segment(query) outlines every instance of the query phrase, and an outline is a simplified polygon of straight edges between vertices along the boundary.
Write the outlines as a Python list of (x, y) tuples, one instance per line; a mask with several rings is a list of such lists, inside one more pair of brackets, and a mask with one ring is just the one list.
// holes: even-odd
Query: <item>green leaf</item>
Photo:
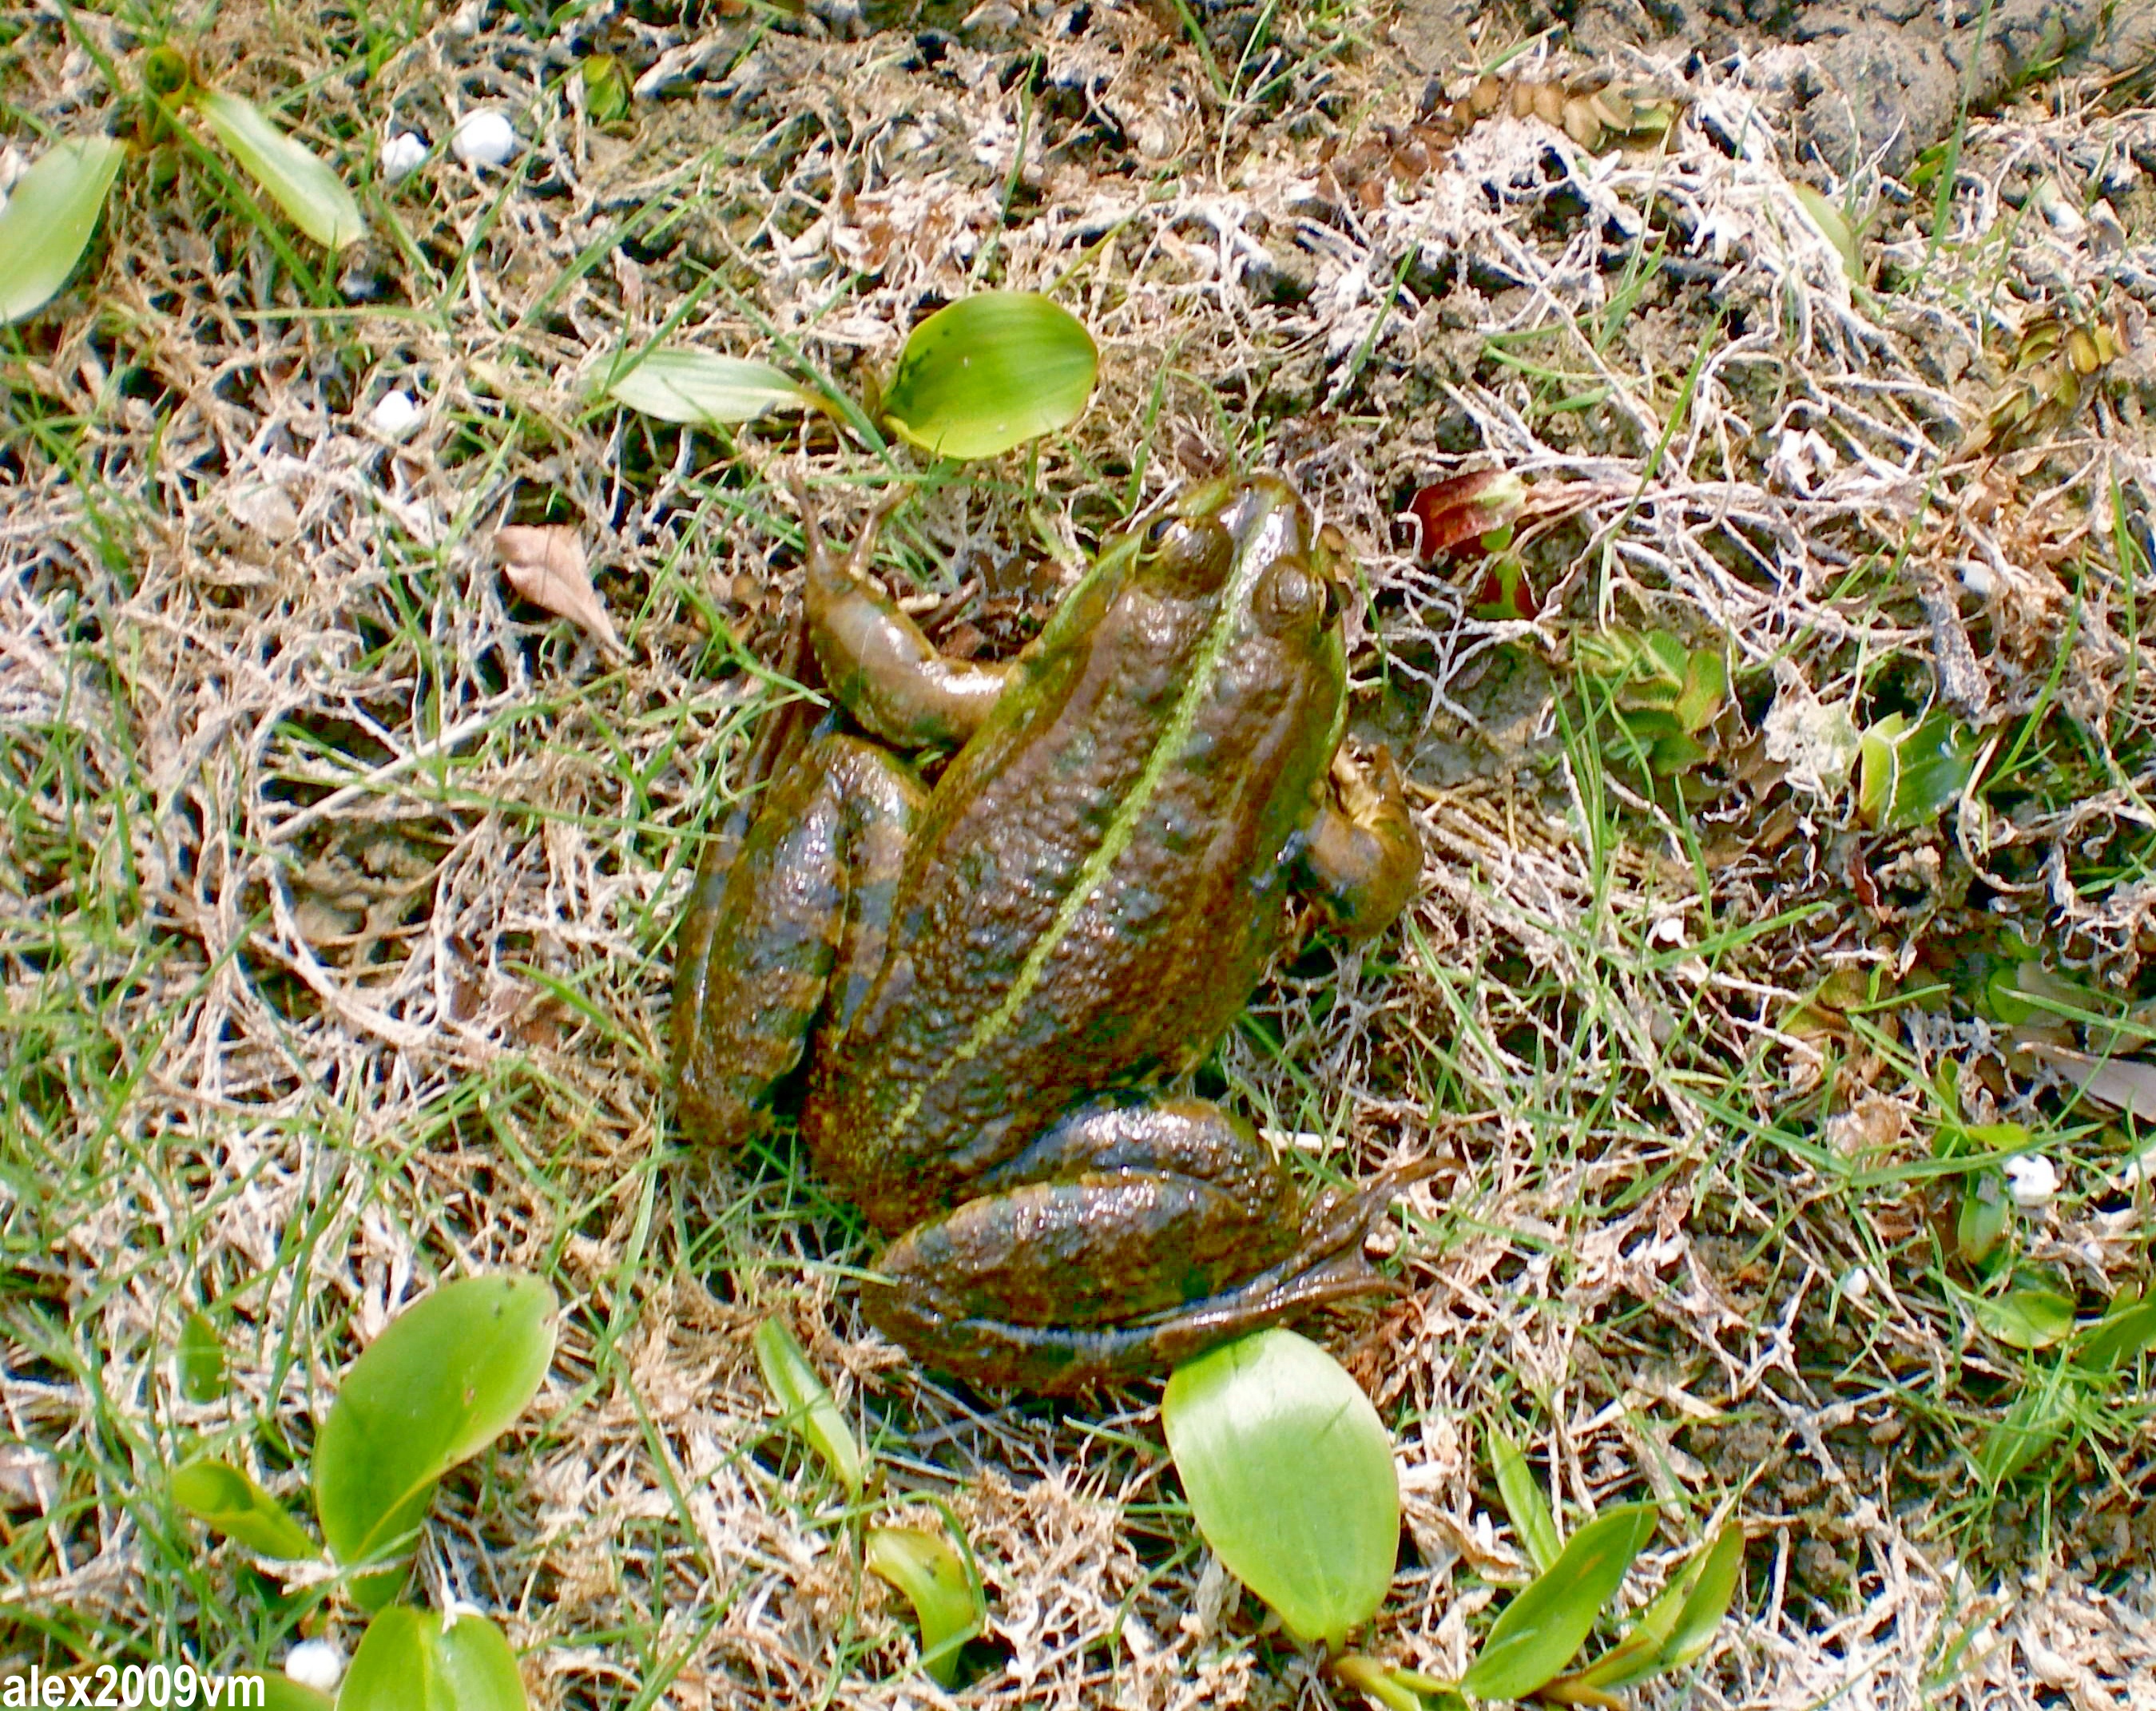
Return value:
[(318, 1557), (321, 1549), (275, 1499), (241, 1470), (206, 1457), (191, 1461), (174, 1472), (170, 1485), (173, 1499), (183, 1508), (260, 1555), (283, 1560)]
[(337, 1711), (526, 1711), (526, 1700), (513, 1653), (501, 1631), (485, 1617), (467, 1613), (445, 1626), (442, 1617), (403, 1605), (385, 1610), (368, 1626), (336, 1700)]
[(53, 146), (17, 182), (0, 218), (0, 325), (22, 320), (43, 306), (61, 289), (88, 246), (104, 203), (126, 150), (116, 137), (98, 136), (66, 140)]
[(1882, 832), (1907, 830), (1931, 823), (1962, 794), (1972, 776), (1974, 745), (1968, 732), (1943, 712), (1934, 711), (1912, 727), (1901, 713), (1887, 716), (1864, 732), (1860, 743), (1859, 812), (1866, 825)]
[(783, 1321), (772, 1318), (758, 1325), (753, 1338), (760, 1368), (767, 1384), (784, 1411), (787, 1424), (798, 1431), (855, 1499), (860, 1498), (865, 1478), (866, 1461), (832, 1394), (815, 1372), (797, 1339)]
[(2156, 1344), (2156, 1300), (2144, 1301), (2124, 1292), (2081, 1338), (2075, 1356), (2076, 1364), (2090, 1371), (2104, 1371), (2133, 1360)]
[(864, 1549), (866, 1567), (906, 1595), (914, 1608), (920, 1632), (921, 1662), (932, 1679), (947, 1690), (957, 1686), (961, 1647), (985, 1627), (985, 1603), (982, 1586), (968, 1563), (945, 1534), (921, 1529), (884, 1527), (870, 1530)]
[(607, 385), (606, 396), (659, 419), (685, 424), (737, 424), (750, 421), (772, 410), (794, 408), (823, 408), (826, 401), (769, 364), (684, 348), (662, 347), (652, 349)]
[[(552, 1288), (537, 1277), (506, 1274), (469, 1278), (442, 1287), (393, 1321), (352, 1366), (316, 1440), (313, 1474), (317, 1512), (332, 1553), (346, 1566), (372, 1565), (403, 1550), (418, 1526), (440, 1476), (485, 1446), (516, 1420), (542, 1381), (553, 1352), (557, 1304)], [(375, 1578), (379, 1601), (393, 1595), (400, 1575)], [(363, 1603), (372, 1595), (355, 1586)]]
[(1098, 352), (1081, 322), (1045, 296), (1026, 292), (992, 291), (969, 297), (939, 311), (912, 331), (883, 402), (884, 417), (902, 438), (930, 454), (963, 460), (995, 456), (1027, 440), (1065, 427), (1082, 412), (1095, 383)]
[(2037, 1349), (2051, 1347), (2063, 1339), (2074, 1328), (2073, 1300), (2051, 1289), (2017, 1284), (2001, 1297), (1972, 1297), (1971, 1307), (1980, 1326), (1998, 1340), (2016, 1349)]
[(1862, 285), (1865, 280), (1856, 237), (1839, 208), (1822, 193), (1807, 184), (1795, 183), (1790, 187), (1810, 216), (1840, 254), (1845, 273), (1853, 284)]
[(1493, 1425), (1488, 1431), (1489, 1456), (1502, 1499), (1515, 1534), (1537, 1574), (1549, 1569), (1560, 1555), (1560, 1541), (1553, 1518), (1542, 1486), (1518, 1446), (1502, 1429)]
[(1566, 1682), (1604, 1690), (1686, 1667), (1704, 1652), (1725, 1616), (1741, 1576), (1744, 1543), (1743, 1525), (1733, 1518), (1727, 1521), (1710, 1543), (1700, 1549), (1641, 1615), (1632, 1629), (1616, 1644)]
[(2019, 1397), (1990, 1430), (1973, 1459), (1977, 1470), (1989, 1488), (1994, 1489), (2021, 1472), (2074, 1427), (2072, 1385), (2056, 1379)]
[(602, 54), (587, 57), (579, 68), (585, 100), (585, 111), (591, 123), (607, 126), (627, 117), (630, 109), (633, 92), (631, 80), (621, 59), (613, 54)]
[(216, 1331), (202, 1313), (192, 1310), (182, 1322), (175, 1358), (176, 1376), (181, 1395), (190, 1403), (206, 1404), (218, 1400), (227, 1393), (225, 1353)]
[(1709, 725), (1720, 712), (1727, 696), (1728, 677), (1727, 662), (1718, 650), (1702, 649), (1691, 651), (1686, 663), (1683, 688), (1675, 704), (1674, 712), (1686, 733), (1695, 733)]
[(1643, 1503), (1614, 1508), (1577, 1530), (1555, 1563), (1502, 1611), (1460, 1685), (1471, 1697), (1514, 1699), (1530, 1694), (1563, 1672), (1590, 1631), (1600, 1610), (1619, 1588), (1626, 1570), (1653, 1532), (1657, 1518), (1655, 1505)]
[(1166, 1389), (1162, 1414), (1168, 1444), (1199, 1528), (1226, 1567), (1276, 1611), (1296, 1636), (1338, 1650), (1348, 1632), (1373, 1615), (1389, 1589), (1399, 1553), (1399, 1491), (1390, 1441), (1375, 1410), (1354, 1380), (1324, 1350), (1294, 1333), (1275, 1328), (1214, 1349), (1175, 1371)]
[(1974, 1268), (1983, 1265), (1998, 1248), (2013, 1219), (2004, 1175), (1995, 1169), (1983, 1169), (1967, 1179), (1956, 1223), (1956, 1252), (1964, 1263)]
[(249, 101), (220, 91), (199, 90), (192, 102), (226, 147), (302, 232), (330, 249), (341, 249), (365, 236), (366, 226), (356, 200), (335, 171), (301, 144), (280, 129)]

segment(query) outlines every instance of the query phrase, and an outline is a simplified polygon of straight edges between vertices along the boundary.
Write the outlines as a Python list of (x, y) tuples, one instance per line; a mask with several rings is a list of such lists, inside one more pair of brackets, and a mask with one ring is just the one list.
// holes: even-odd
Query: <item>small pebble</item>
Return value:
[(2016, 1205), (2027, 1210), (2046, 1206), (2056, 1194), (2060, 1184), (2058, 1174), (2050, 1159), (2039, 1154), (2022, 1154), (2005, 1160), (2003, 1168), (2009, 1179), (2010, 1196)]
[(331, 1641), (319, 1639), (300, 1642), (287, 1653), (284, 1672), (294, 1682), (326, 1694), (334, 1693), (343, 1673), (346, 1661), (339, 1647)]
[(516, 133), (506, 116), (491, 109), (480, 109), (467, 114), (459, 121), (450, 143), (451, 152), (461, 163), (477, 167), (495, 167), (504, 164), (515, 156), (518, 146)]
[(427, 142), (416, 133), (407, 131), (396, 133), (384, 142), (380, 152), (380, 172), (384, 181), (393, 183), (407, 177), (424, 162), (428, 152)]
[(1872, 1282), (1868, 1268), (1861, 1264), (1851, 1268), (1843, 1278), (1841, 1287), (1845, 1298), (1854, 1302), (1864, 1300), (1870, 1293)]
[(400, 389), (389, 392), (378, 401), (368, 418), (370, 426), (387, 438), (401, 440), (408, 435), (421, 419), (422, 411), (418, 403), (408, 393)]

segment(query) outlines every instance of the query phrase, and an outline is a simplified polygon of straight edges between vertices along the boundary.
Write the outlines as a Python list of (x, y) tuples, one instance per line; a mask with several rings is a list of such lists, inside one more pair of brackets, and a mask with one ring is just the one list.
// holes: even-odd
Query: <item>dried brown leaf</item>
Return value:
[(573, 528), (560, 525), (505, 527), (497, 531), (494, 545), (506, 578), (518, 594), (555, 614), (576, 622), (612, 652), (624, 652), (608, 613), (592, 584), (584, 550)]

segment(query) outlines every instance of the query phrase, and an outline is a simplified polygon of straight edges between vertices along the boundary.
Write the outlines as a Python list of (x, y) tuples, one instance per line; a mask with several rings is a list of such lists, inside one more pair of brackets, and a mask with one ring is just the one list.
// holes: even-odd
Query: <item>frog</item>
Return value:
[[(680, 1127), (692, 1146), (736, 1148), (770, 1127), (782, 1093), (798, 1095), (798, 1131), (813, 1167), (889, 1240), (861, 1295), (865, 1318), (924, 1365), (970, 1382), (1059, 1395), (1168, 1370), (1213, 1345), (1315, 1307), (1389, 1287), (1365, 1256), (1366, 1238), (1407, 1173), (1309, 1196), (1254, 1127), (1190, 1085), (1281, 949), (1314, 917), (1354, 943), (1383, 932), (1415, 895), (1423, 853), (1397, 766), (1381, 748), (1366, 767), (1348, 754), (1343, 608), (1353, 583), (1346, 544), (1281, 475), (1260, 473), (1188, 485), (1110, 538), (1024, 650), (1002, 663), (948, 658), (867, 574), (875, 519), (840, 562), (803, 493), (804, 632), (835, 708), (761, 789), (746, 829), (712, 840), (679, 929), (670, 1046)], [(909, 756), (948, 753), (932, 787)]]

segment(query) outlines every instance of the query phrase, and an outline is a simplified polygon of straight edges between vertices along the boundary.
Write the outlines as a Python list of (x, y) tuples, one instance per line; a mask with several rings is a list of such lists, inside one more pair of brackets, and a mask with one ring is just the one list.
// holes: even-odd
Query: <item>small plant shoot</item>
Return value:
[(1274, 1328), (1214, 1349), (1177, 1369), (1168, 1384), (1162, 1413), (1169, 1446), (1200, 1532), (1229, 1570), (1274, 1609), (1298, 1638), (1338, 1651), (1349, 1631), (1371, 1619), (1389, 1587), (1399, 1551), (1399, 1498), (1390, 1441), (1374, 1409), (1348, 1374), (1319, 1347), (1294, 1333)]
[[(305, 234), (334, 251), (365, 236), (367, 226), (354, 197), (333, 169), (243, 98), (194, 84), (184, 58), (170, 47), (159, 47), (146, 56), (136, 139), (145, 149), (172, 141), (176, 111), (192, 108), (244, 169)], [(23, 320), (43, 307), (60, 290), (86, 249), (128, 148), (120, 138), (107, 136), (62, 140), (46, 152), (18, 182), (0, 217), (0, 325)]]
[(1651, 1503), (1635, 1503), (1610, 1509), (1574, 1532), (1556, 1561), (1501, 1611), (1461, 1683), (1462, 1690), (1476, 1698), (1520, 1698), (1533, 1693), (1562, 1673), (1587, 1638), (1603, 1606), (1614, 1595), (1626, 1571), (1654, 1530), (1657, 1513)]
[[(313, 1471), (316, 1509), (331, 1551), (348, 1568), (376, 1565), (402, 1554), (418, 1529), (441, 1476), (485, 1446), (511, 1425), (535, 1395), (551, 1361), (555, 1341), (556, 1298), (545, 1282), (528, 1276), (500, 1275), (468, 1278), (443, 1287), (394, 1320), (351, 1367), (316, 1441)], [(354, 1587), (362, 1602), (378, 1609), (403, 1582), (403, 1570), (362, 1578)]]
[(932, 315), (911, 334), (882, 403), (885, 420), (902, 439), (932, 455), (963, 460), (993, 456), (1075, 422), (1090, 398), (1097, 371), (1097, 350), (1082, 323), (1050, 300), (1033, 292), (990, 291), (962, 300)]
[(369, 1625), (337, 1695), (336, 1711), (524, 1711), (527, 1703), (514, 1656), (501, 1631), (484, 1617), (467, 1613), (451, 1621), (407, 1606), (386, 1610)]
[(957, 1686), (961, 1647), (985, 1627), (986, 1612), (982, 1583), (970, 1562), (944, 1533), (910, 1527), (879, 1527), (869, 1531), (863, 1551), (867, 1569), (902, 1592), (913, 1606), (919, 1630), (921, 1667), (946, 1690)]

